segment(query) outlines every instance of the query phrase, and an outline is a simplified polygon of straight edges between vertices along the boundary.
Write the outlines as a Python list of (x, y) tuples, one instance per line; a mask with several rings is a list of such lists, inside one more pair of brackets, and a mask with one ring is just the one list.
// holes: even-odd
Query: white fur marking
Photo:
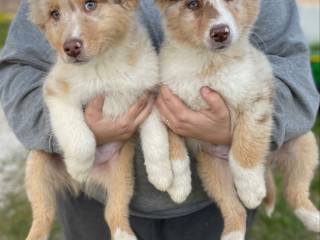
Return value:
[(156, 107), (154, 107), (152, 112), (149, 116), (144, 122), (141, 126), (140, 131), (141, 143), (144, 155), (145, 163), (149, 181), (160, 191), (166, 191), (170, 186), (172, 182), (173, 176), (171, 168), (171, 164), (169, 158), (169, 151), (168, 134), (166, 126), (161, 122), (160, 115)]
[(172, 184), (168, 190), (168, 192), (172, 200), (177, 203), (181, 203), (186, 200), (186, 199), (190, 193), (192, 188), (191, 183), (191, 173), (189, 165), (189, 158), (187, 154), (186, 153), (186, 158), (181, 160), (174, 160), (170, 163), (172, 163), (173, 179)]
[(238, 231), (234, 231), (236, 232), (232, 232), (222, 236), (221, 240), (243, 240), (245, 239), (245, 235), (244, 232)]
[(320, 212), (318, 211), (311, 211), (301, 208), (294, 210), (295, 215), (301, 220), (308, 230), (309, 230), (320, 233)]
[(241, 167), (234, 158), (230, 150), (229, 158), (229, 162), (230, 166), (232, 172), (239, 197), (243, 203), (247, 208), (252, 209), (256, 208), (261, 202), (266, 195), (266, 189), (264, 175), (265, 168), (263, 164), (261, 164), (253, 168), (249, 169)]
[(78, 14), (76, 13), (75, 12), (72, 16), (72, 23), (74, 28), (72, 34), (72, 38), (80, 38), (80, 23), (78, 21)]
[(214, 0), (210, 0), (211, 5), (218, 11), (219, 15), (220, 16), (216, 19), (212, 19), (208, 24), (208, 31), (204, 34), (206, 34), (205, 39), (207, 39), (206, 43), (207, 42), (209, 42), (210, 37), (209, 33), (211, 28), (218, 25), (226, 25), (229, 27), (230, 31), (231, 43), (234, 43), (238, 38), (238, 33), (236, 24), (234, 18), (230, 12), (221, 1)]
[(134, 236), (120, 229), (117, 229), (114, 236), (114, 240), (136, 240), (138, 239)]

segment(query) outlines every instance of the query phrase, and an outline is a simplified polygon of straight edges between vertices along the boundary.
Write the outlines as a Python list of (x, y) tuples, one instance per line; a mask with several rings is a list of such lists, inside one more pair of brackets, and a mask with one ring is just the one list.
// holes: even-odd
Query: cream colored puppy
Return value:
[[(99, 163), (94, 164), (96, 151), (96, 142), (93, 134), (85, 123), (83, 109), (90, 100), (100, 95), (106, 95), (106, 101), (103, 107), (103, 115), (115, 119), (124, 115), (132, 104), (147, 90), (152, 90), (158, 82), (158, 61), (157, 56), (145, 30), (139, 24), (136, 16), (138, 0), (114, 1), (40, 0), (30, 0), (30, 20), (41, 28), (51, 45), (57, 51), (57, 61), (48, 74), (43, 87), (45, 103), (48, 106), (51, 124), (59, 145), (65, 155), (63, 162), (53, 155), (40, 151), (31, 151), (27, 164), (26, 175), (26, 183), (27, 193), (32, 206), (34, 220), (27, 240), (46, 239), (49, 234), (56, 210), (55, 193), (67, 188), (76, 194), (80, 187), (85, 187), (88, 191), (105, 190), (107, 195), (105, 218), (111, 230), (112, 239), (119, 240), (132, 240), (136, 239), (128, 221), (128, 205), (133, 194), (133, 186), (132, 161), (134, 153), (134, 145), (132, 139), (128, 140), (112, 159), (100, 159)], [(163, 148), (158, 150), (159, 156), (163, 150), (168, 163), (168, 149)], [(104, 152), (104, 146), (99, 146), (99, 153)]]

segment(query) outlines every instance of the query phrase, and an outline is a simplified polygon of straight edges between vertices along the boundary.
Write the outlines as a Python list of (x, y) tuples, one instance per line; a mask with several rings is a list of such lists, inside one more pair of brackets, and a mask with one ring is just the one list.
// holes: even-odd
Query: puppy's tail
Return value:
[(267, 192), (266, 196), (263, 201), (265, 209), (267, 216), (271, 217), (272, 214), (274, 210), (276, 201), (276, 187), (271, 169), (272, 168), (268, 167), (266, 169), (266, 188)]

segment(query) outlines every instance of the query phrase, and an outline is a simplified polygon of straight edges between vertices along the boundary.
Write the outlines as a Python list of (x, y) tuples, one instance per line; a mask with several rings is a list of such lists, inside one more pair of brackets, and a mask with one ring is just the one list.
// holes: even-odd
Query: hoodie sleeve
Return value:
[(275, 0), (262, 0), (261, 11), (252, 34), (252, 42), (266, 54), (272, 66), (275, 79), (275, 90), (274, 123), (272, 144), (271, 148), (274, 150), (280, 147), (285, 141), (307, 132), (311, 129), (315, 121), (319, 104), (319, 94), (314, 83), (310, 66), (308, 46), (301, 29), (297, 6), (295, 0), (283, 0), (279, 1)]
[(54, 60), (54, 53), (38, 28), (33, 25), (27, 18), (27, 12), (28, 10), (27, 1), (23, 0), (14, 20), (10, 28), (6, 43), (0, 57), (0, 91), (1, 103), (9, 124), (14, 133), (24, 146), (30, 149), (42, 149), (51, 152), (59, 152), (58, 146), (51, 130), (48, 113), (43, 101), (42, 89), (43, 81)]

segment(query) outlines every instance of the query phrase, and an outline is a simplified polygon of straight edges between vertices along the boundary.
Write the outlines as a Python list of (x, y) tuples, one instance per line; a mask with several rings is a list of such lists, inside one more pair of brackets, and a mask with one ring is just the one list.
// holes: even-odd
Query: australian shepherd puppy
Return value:
[[(107, 198), (105, 213), (105, 218), (110, 228), (112, 239), (120, 240), (132, 240), (137, 239), (130, 227), (128, 219), (128, 205), (133, 194), (133, 185), (132, 162), (134, 151), (134, 145), (132, 140), (126, 141), (118, 152), (113, 158), (108, 160), (99, 158), (100, 162), (95, 164), (96, 144), (95, 137), (84, 121), (83, 107), (92, 99), (100, 95), (106, 95), (106, 102), (103, 107), (103, 114), (111, 118), (117, 118), (125, 114), (130, 107), (144, 91), (153, 89), (158, 81), (158, 58), (146, 31), (138, 24), (137, 14), (138, 0), (121, 0), (113, 1), (91, 0), (29, 0), (31, 21), (41, 28), (51, 45), (57, 52), (57, 61), (48, 74), (43, 87), (45, 102), (48, 108), (52, 127), (63, 154), (64, 161), (59, 161), (56, 156), (42, 151), (31, 151), (27, 164), (26, 175), (26, 187), (28, 196), (32, 206), (33, 216), (33, 222), (27, 240), (46, 239), (49, 234), (56, 210), (55, 193), (67, 188), (76, 194), (81, 186), (89, 190), (100, 189), (106, 190)], [(104, 152), (104, 147), (99, 145), (99, 153)]]
[[(246, 226), (246, 211), (243, 205), (248, 208), (256, 208), (266, 196), (265, 176), (267, 163), (266, 159), (268, 154), (272, 127), (273, 97), (274, 93), (272, 69), (265, 55), (250, 44), (249, 37), (251, 29), (259, 12), (260, 4), (259, 0), (156, 0), (163, 17), (163, 26), (165, 34), (165, 40), (160, 53), (160, 78), (162, 83), (168, 85), (174, 93), (178, 96), (193, 110), (205, 109), (209, 107), (199, 93), (201, 87), (208, 86), (221, 94), (227, 105), (231, 116), (233, 139), (231, 146), (213, 145), (193, 139), (185, 139), (197, 160), (198, 170), (207, 194), (216, 201), (221, 210), (224, 220), (224, 230), (221, 239), (244, 239)], [(272, 162), (283, 167), (285, 183), (285, 193), (289, 203), (297, 215), (310, 230), (319, 231), (319, 213), (308, 198), (309, 187), (317, 162), (318, 153), (314, 135), (310, 132), (287, 143), (279, 150), (271, 154)], [(183, 139), (176, 137), (170, 132), (170, 150), (174, 149), (175, 155), (185, 156), (186, 148), (177, 149), (177, 146), (184, 146)], [(228, 156), (228, 162), (221, 159), (222, 155)], [(173, 200), (177, 197), (169, 192)], [(188, 158), (183, 157), (179, 160), (185, 159), (187, 165)], [(187, 180), (186, 185), (191, 184)]]

